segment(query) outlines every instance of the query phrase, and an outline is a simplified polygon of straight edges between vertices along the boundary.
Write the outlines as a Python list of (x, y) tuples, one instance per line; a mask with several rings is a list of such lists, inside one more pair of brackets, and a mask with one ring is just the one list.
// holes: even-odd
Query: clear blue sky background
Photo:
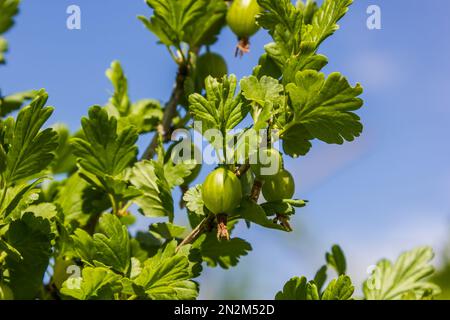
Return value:
[[(316, 143), (311, 153), (305, 158), (287, 161), (287, 168), (296, 175), (297, 197), (310, 200), (309, 207), (298, 211), (293, 223), (296, 229), (295, 233), (285, 234), (254, 227), (250, 230), (239, 228), (238, 235), (252, 242), (254, 250), (233, 270), (207, 269), (201, 280), (201, 298), (227, 298), (232, 291), (235, 298), (271, 298), (292, 275), (313, 276), (315, 271), (323, 262), (323, 254), (334, 242), (343, 245), (349, 259), (349, 273), (354, 276), (358, 284), (366, 275), (366, 268), (383, 256), (394, 258), (403, 250), (427, 243), (439, 251), (447, 237), (450, 208), (450, 82), (448, 71), (450, 66), (449, 19), (450, 2), (443, 0), (421, 1), (395, 0), (358, 0), (352, 7), (349, 14), (341, 21), (341, 30), (321, 47), (320, 51), (329, 57), (330, 63), (324, 72), (341, 71), (352, 83), (361, 82), (365, 89), (364, 96), (366, 103), (360, 114), (365, 126), (364, 134), (358, 141), (341, 147)], [(0, 67), (0, 86), (5, 94), (32, 88), (46, 88), (50, 95), (50, 104), (57, 108), (51, 121), (67, 123), (73, 131), (79, 127), (79, 120), (92, 104), (105, 104), (112, 89), (104, 74), (111, 61), (117, 58), (121, 61), (129, 78), (130, 92), (133, 99), (154, 98), (165, 101), (170, 93), (176, 68), (166, 51), (135, 17), (140, 14), (151, 15), (143, 0), (25, 0), (16, 27), (7, 34), (11, 52), (7, 56), (8, 65)], [(259, 32), (252, 40), (252, 53), (242, 59), (233, 58), (235, 39), (229, 30), (225, 29), (218, 43), (212, 49), (223, 54), (227, 60), (230, 71), (241, 77), (250, 73), (264, 45), (269, 39), (265, 32)], [(82, 31), (66, 30), (66, 8), (71, 4), (80, 5), (82, 12)], [(371, 31), (366, 28), (366, 8), (371, 4), (380, 5), (382, 12), (382, 30)], [(142, 218), (138, 227), (143, 229), (154, 220)], [(180, 212), (178, 221), (182, 222), (184, 213)]]

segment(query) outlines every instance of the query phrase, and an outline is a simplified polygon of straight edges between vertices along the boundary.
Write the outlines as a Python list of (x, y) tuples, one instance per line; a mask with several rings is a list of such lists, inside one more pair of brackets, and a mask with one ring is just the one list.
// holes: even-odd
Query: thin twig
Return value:
[(255, 178), (252, 188), (250, 198), (255, 202), (257, 202), (260, 196), (261, 191), (263, 182)]
[(185, 237), (181, 243), (177, 246), (176, 251), (177, 252), (180, 250), (182, 246), (193, 243), (203, 232), (208, 230), (211, 224), (215, 217), (216, 216), (212, 214), (202, 220), (197, 226), (197, 227), (193, 229), (189, 235)]
[[(176, 114), (176, 109), (184, 93), (184, 84), (188, 74), (188, 68), (185, 64), (179, 65), (179, 67), (173, 91), (169, 100), (166, 105), (161, 124), (163, 134), (165, 139), (168, 139), (167, 134), (169, 133), (172, 121)], [(151, 142), (143, 154), (142, 159), (152, 159), (155, 154), (158, 143), (158, 134), (155, 134)]]
[(247, 164), (244, 164), (238, 167), (235, 171), (235, 175), (239, 178), (243, 176), (250, 168), (250, 164), (246, 163)]

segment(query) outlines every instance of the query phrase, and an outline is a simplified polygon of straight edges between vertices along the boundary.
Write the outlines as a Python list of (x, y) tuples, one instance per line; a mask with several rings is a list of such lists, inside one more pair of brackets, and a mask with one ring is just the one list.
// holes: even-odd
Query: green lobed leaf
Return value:
[(105, 266), (110, 268), (123, 275), (127, 275), (130, 270), (131, 262), (130, 241), (127, 228), (123, 225), (117, 217), (111, 214), (103, 214), (99, 220), (98, 231), (91, 237), (88, 233), (81, 229), (77, 229), (72, 237), (74, 244), (74, 249), (78, 257), (91, 266)]
[(189, 109), (195, 121), (202, 121), (203, 127), (203, 131), (210, 129), (217, 129), (224, 133), (228, 130), (232, 129), (238, 125), (245, 117), (249, 110), (248, 106), (243, 103), (241, 95), (235, 95), (237, 87), (237, 80), (234, 74), (229, 76), (224, 76), (221, 80), (215, 79), (210, 76), (205, 80), (206, 88), (206, 98), (197, 93), (190, 95), (189, 100), (190, 105)]
[(39, 179), (29, 184), (27, 183), (19, 183), (14, 186), (7, 188), (6, 191), (2, 188), (1, 192), (5, 192), (5, 197), (1, 203), (0, 208), (0, 218), (5, 219), (5, 221), (11, 221), (20, 218), (24, 210), (30, 206), (34, 202), (38, 200), (40, 191), (36, 186), (43, 181)]
[(158, 101), (150, 99), (144, 99), (136, 102), (131, 105), (128, 115), (126, 116), (119, 117), (119, 115), (109, 109), (108, 110), (109, 114), (118, 117), (118, 131), (121, 132), (131, 126), (134, 126), (137, 130), (139, 134), (154, 131), (163, 118), (163, 111), (161, 105)]
[(71, 277), (64, 282), (61, 291), (62, 294), (79, 300), (110, 300), (114, 299), (114, 293), (119, 293), (122, 287), (119, 281), (122, 277), (116, 274), (107, 268), (99, 267), (95, 268), (89, 267), (84, 267), (80, 276), (81, 277)]
[(77, 138), (73, 139), (74, 153), (78, 158), (78, 162), (81, 168), (97, 176), (102, 177), (106, 175), (115, 176), (119, 174), (125, 169), (135, 162), (138, 150), (135, 144), (138, 137), (136, 130), (132, 127), (125, 129), (118, 134), (117, 129), (117, 120), (113, 117), (109, 117), (106, 111), (97, 105), (89, 109), (89, 118), (84, 117), (82, 120), (82, 125), (84, 133), (84, 138)]
[[(4, 33), (10, 29), (14, 24), (14, 18), (17, 14), (19, 12), (19, 8), (20, 0), (0, 0), (0, 35)], [(3, 53), (7, 51), (8, 47), (6, 40), (2, 37), (0, 37), (0, 64), (4, 63), (5, 61)]]
[(346, 13), (348, 11), (348, 7), (353, 3), (353, 0), (324, 0), (321, 6), (315, 11), (311, 20), (311, 25), (307, 26), (303, 31), (303, 41), (313, 42), (316, 48), (327, 38), (340, 28), (337, 23)]
[(164, 164), (164, 174), (168, 184), (171, 189), (176, 186), (183, 185), (184, 179), (190, 176), (192, 172), (197, 166), (195, 160), (190, 160), (188, 161), (184, 161), (176, 164), (170, 161)]
[[(34, 99), (39, 92), (35, 90), (31, 90), (12, 94), (4, 97), (0, 97), (0, 117), (4, 117), (12, 112), (21, 108), (25, 102)], [(2, 44), (1, 43), (2, 39), (0, 36), (0, 56), (1, 54), (1, 48)], [(0, 60), (1, 62), (1, 55)]]
[(302, 0), (298, 0), (296, 4), (297, 9), (301, 11), (303, 16), (303, 20), (305, 24), (311, 24), (313, 18), (319, 7), (318, 6), (315, 0), (307, 0), (305, 4)]
[(259, 79), (253, 75), (248, 77), (244, 77), (240, 82), (242, 94), (246, 99), (252, 103), (252, 114), (255, 124), (254, 129), (259, 130), (267, 126), (267, 121), (274, 116), (274, 109), (284, 103), (284, 97), (280, 94), (285, 90), (278, 80), (267, 76), (263, 76)]
[(53, 112), (53, 108), (49, 107), (45, 107), (48, 97), (47, 93), (41, 89), (31, 104), (20, 111), (15, 122), (10, 120), (5, 122), (6, 137), (2, 143), (5, 150), (7, 149), (7, 153), (6, 157), (7, 165), (4, 175), (5, 182), (9, 186), (21, 180), (30, 179), (43, 170), (51, 163), (54, 158), (54, 152), (58, 146), (58, 139), (57, 134), (53, 129), (48, 128), (41, 131), (42, 127)]
[(275, 41), (265, 46), (265, 49), (268, 55), (282, 68), (285, 64), (287, 59), (294, 55), (300, 54), (301, 48), (301, 42), (303, 22), (302, 12), (293, 5), (290, 0), (258, 0), (259, 5), (264, 9), (263, 13), (259, 15), (257, 21), (263, 28), (267, 29)]
[[(98, 205), (102, 198), (99, 196), (98, 192), (95, 192), (84, 179), (80, 177), (79, 173), (76, 173), (64, 180), (64, 184), (60, 187), (54, 201), (58, 205), (62, 211), (64, 216), (64, 220), (67, 225), (74, 222), (81, 227), (86, 225), (92, 213), (88, 208), (99, 207), (103, 207)], [(89, 197), (88, 194), (94, 194), (94, 197)], [(105, 210), (109, 207), (109, 201), (107, 207), (103, 206)], [(90, 205), (86, 205), (88, 201)]]
[[(283, 133), (289, 137), (289, 131), (300, 129), (296, 125), (300, 124), (310, 136), (306, 135), (308, 137), (316, 138), (327, 143), (341, 144), (345, 141), (352, 141), (362, 133), (362, 125), (358, 116), (351, 111), (357, 110), (362, 106), (363, 102), (358, 96), (364, 91), (358, 83), (355, 87), (351, 87), (346, 79), (338, 73), (332, 73), (326, 80), (324, 74), (311, 70), (300, 72), (297, 73), (295, 83), (291, 83), (285, 86), (291, 101), (294, 114), (294, 118), (289, 127)], [(309, 148), (297, 148), (295, 153)]]
[(272, 220), (268, 218), (263, 208), (252, 200), (247, 198), (242, 201), (240, 207), (232, 214), (241, 218), (267, 228), (280, 230), (284, 231), (288, 231), (282, 226), (278, 224), (273, 222)]
[(107, 77), (111, 82), (114, 88), (114, 92), (109, 102), (105, 107), (106, 110), (109, 116), (117, 118), (117, 128), (118, 132), (122, 132), (131, 126), (135, 127), (139, 134), (154, 131), (162, 119), (163, 115), (162, 107), (158, 101), (150, 99), (146, 99), (140, 100), (135, 103), (131, 103), (128, 93), (128, 82), (121, 65), (119, 61), (114, 61), (106, 72)]
[(170, 187), (164, 175), (164, 171), (161, 165), (155, 161), (143, 161), (135, 164), (131, 171), (130, 183), (135, 187), (144, 193), (133, 201), (140, 207), (140, 212), (147, 217), (161, 217), (168, 216), (171, 222), (173, 219), (173, 202)]
[[(4, 37), (0, 36), (0, 64), (4, 64), (6, 60), (5, 59), (5, 54), (8, 50), (8, 43)], [(3, 109), (2, 107), (1, 110)]]
[(147, 4), (153, 9), (153, 15), (149, 20), (145, 17), (141, 16), (139, 18), (149, 30), (155, 34), (163, 44), (170, 46), (172, 45), (179, 46), (184, 39), (186, 30), (205, 14), (207, 4), (207, 0), (146, 0)]
[(128, 115), (131, 103), (128, 94), (128, 82), (126, 77), (125, 77), (123, 69), (118, 61), (112, 61), (110, 69), (106, 70), (106, 75), (113, 85), (114, 87), (114, 93), (111, 99), (110, 98), (110, 103), (116, 108), (120, 115)]
[(9, 285), (13, 291), (15, 299), (35, 299), (42, 285), (44, 274), (47, 268), (51, 253), (51, 242), (54, 236), (51, 232), (49, 220), (38, 217), (36, 217), (31, 213), (25, 213), (20, 219), (12, 222), (6, 235), (7, 242), (19, 252), (24, 259), (18, 261), (11, 256), (8, 256), (6, 265), (9, 272)]
[(225, 19), (227, 11), (227, 6), (224, 0), (208, 0), (203, 15), (197, 18), (194, 23), (185, 29), (185, 32), (183, 40), (193, 48), (198, 48), (202, 45), (211, 45), (217, 41), (217, 37), (222, 28), (225, 23)]
[(55, 158), (51, 165), (51, 170), (53, 174), (70, 173), (74, 172), (76, 169), (76, 159), (73, 153), (72, 145), (70, 143), (71, 135), (69, 130), (66, 125), (60, 124), (56, 124), (51, 127), (57, 132), (58, 136), (58, 147), (55, 151)]
[(150, 225), (149, 229), (152, 234), (165, 239), (170, 240), (174, 239), (179, 238), (185, 233), (186, 229), (185, 227), (172, 224), (173, 223), (157, 223)]
[(347, 300), (351, 299), (354, 292), (354, 287), (352, 284), (351, 280), (347, 275), (341, 275), (336, 279), (331, 280), (327, 287), (324, 291), (322, 295), (321, 300)]
[(427, 277), (433, 274), (434, 269), (430, 262), (434, 256), (433, 250), (429, 247), (418, 247), (418, 248), (402, 253), (398, 258), (395, 263), (385, 259), (379, 261), (375, 267), (372, 275), (363, 283), (363, 291), (366, 299), (371, 300), (400, 300), (406, 295), (412, 294), (417, 297), (421, 297), (426, 293), (436, 297), (440, 290), (437, 286), (426, 280)]
[(193, 248), (198, 248), (204, 261), (211, 267), (219, 266), (225, 269), (235, 266), (239, 263), (241, 257), (247, 255), (252, 249), (251, 245), (246, 241), (240, 238), (233, 238), (228, 241), (219, 241), (214, 233), (210, 232), (210, 233), (203, 235), (193, 244)]
[(341, 248), (337, 245), (333, 245), (331, 249), (331, 252), (327, 252), (325, 256), (328, 265), (335, 269), (338, 275), (345, 275), (347, 266), (346, 259), (344, 254)]
[(320, 300), (318, 291), (316, 285), (312, 282), (308, 282), (305, 277), (295, 277), (291, 279), (284, 285), (283, 290), (278, 292), (275, 297), (275, 300)]
[(324, 265), (317, 271), (314, 277), (314, 282), (316, 285), (319, 293), (321, 292), (322, 288), (326, 281), (327, 277), (327, 267), (328, 266)]
[(191, 300), (196, 298), (198, 294), (198, 285), (191, 280), (194, 276), (193, 267), (187, 256), (184, 252), (175, 252), (176, 241), (171, 241), (164, 248), (159, 250), (157, 254), (145, 262), (141, 272), (134, 282), (145, 293), (145, 297), (154, 300)]
[(19, 9), (20, 0), (0, 0), (0, 34), (4, 33), (13, 26), (14, 22), (13, 17), (18, 13)]
[(304, 200), (300, 200), (287, 199), (283, 200), (275, 201), (261, 204), (261, 206), (265, 212), (267, 216), (273, 216), (277, 214), (284, 215), (291, 215), (295, 214), (295, 208), (297, 207), (298, 208), (306, 206), (307, 201)]
[(183, 199), (186, 204), (186, 207), (188, 211), (188, 216), (191, 227), (195, 228), (206, 216), (204, 204), (202, 196), (202, 185), (199, 184), (190, 188), (184, 195)]

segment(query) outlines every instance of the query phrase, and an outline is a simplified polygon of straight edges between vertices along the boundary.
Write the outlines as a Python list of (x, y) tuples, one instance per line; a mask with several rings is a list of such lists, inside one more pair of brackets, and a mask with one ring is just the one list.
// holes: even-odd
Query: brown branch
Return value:
[(257, 202), (260, 196), (261, 191), (262, 187), (262, 181), (255, 179), (254, 183), (253, 184), (251, 192), (250, 197), (254, 202)]
[(181, 248), (182, 246), (193, 243), (202, 233), (209, 230), (212, 223), (215, 217), (216, 216), (212, 214), (202, 220), (191, 232), (191, 233), (182, 240), (178, 246), (177, 245), (176, 252), (178, 252)]
[(250, 168), (250, 164), (246, 163), (247, 164), (244, 164), (238, 167), (235, 171), (236, 176), (239, 178), (243, 176)]
[[(170, 131), (171, 124), (173, 119), (176, 115), (176, 109), (184, 93), (184, 84), (186, 79), (188, 75), (188, 66), (185, 64), (180, 64), (178, 70), (174, 87), (170, 98), (168, 102), (166, 103), (163, 116), (160, 127), (160, 131), (162, 132), (165, 142), (169, 139), (168, 135)], [(151, 142), (143, 154), (142, 159), (152, 159), (155, 154), (158, 143), (158, 134), (156, 133), (153, 138)]]

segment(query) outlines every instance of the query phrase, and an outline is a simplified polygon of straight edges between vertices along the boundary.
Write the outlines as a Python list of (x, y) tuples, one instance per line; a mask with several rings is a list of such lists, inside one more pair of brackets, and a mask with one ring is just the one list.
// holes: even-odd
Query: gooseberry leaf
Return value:
[(199, 250), (204, 261), (211, 267), (219, 266), (224, 269), (228, 269), (238, 264), (242, 256), (246, 256), (252, 249), (251, 245), (243, 239), (239, 238), (233, 238), (228, 241), (219, 241), (215, 233), (211, 232), (210, 233), (203, 235), (194, 243), (193, 248)]
[(222, 0), (211, 0), (206, 3), (205, 11), (202, 16), (197, 18), (193, 24), (186, 28), (185, 34), (183, 40), (194, 48), (203, 45), (211, 45), (217, 41), (217, 37), (224, 24), (227, 11), (227, 4)]
[(169, 184), (165, 177), (163, 168), (157, 161), (143, 161), (135, 164), (131, 171), (130, 181), (133, 186), (142, 191), (142, 195), (133, 200), (140, 208), (140, 212), (147, 217), (160, 217), (169, 216), (169, 221), (173, 221), (173, 200)]
[(319, 7), (318, 6), (316, 2), (316, 1), (307, 0), (305, 4), (303, 0), (298, 0), (296, 3), (296, 8), (302, 12), (304, 24), (311, 24), (313, 18)]
[(308, 19), (311, 19), (311, 24), (304, 25), (303, 34), (303, 41), (314, 43), (316, 49), (323, 41), (334, 33), (339, 27), (337, 23), (347, 12), (349, 7), (353, 2), (353, 0), (324, 0), (322, 4), (318, 9), (314, 11), (312, 18), (308, 17)]
[(319, 292), (320, 293), (324, 284), (325, 284), (327, 277), (327, 269), (328, 269), (326, 265), (324, 265), (317, 271), (314, 277), (314, 282), (316, 285)]
[(277, 214), (282, 215), (291, 215), (295, 214), (295, 207), (299, 208), (302, 207), (306, 206), (307, 201), (302, 200), (298, 200), (287, 199), (283, 200), (276, 201), (270, 202), (268, 202), (261, 204), (261, 206), (265, 212), (267, 216), (273, 216)]
[(345, 256), (341, 248), (337, 245), (333, 245), (331, 249), (331, 252), (327, 252), (325, 256), (328, 265), (334, 268), (338, 275), (344, 275), (346, 272), (347, 265)]
[(89, 111), (89, 117), (82, 118), (82, 126), (84, 134), (83, 138), (73, 138), (74, 153), (78, 158), (78, 163), (81, 168), (99, 177), (103, 177), (108, 174), (113, 177), (119, 174), (135, 162), (138, 150), (135, 144), (137, 140), (138, 136), (134, 127), (129, 127), (118, 134), (116, 117), (108, 117), (107, 111), (98, 106), (93, 106)]
[(141, 295), (144, 293), (146, 294), (140, 298), (147, 298), (155, 300), (190, 300), (195, 299), (198, 295), (198, 284), (191, 280), (195, 276), (194, 269), (195, 265), (190, 262), (188, 257), (184, 251), (176, 251), (177, 241), (171, 241), (163, 248), (159, 250), (157, 254), (144, 262), (141, 273), (133, 280), (134, 284), (141, 290), (136, 290), (136, 294)]
[(5, 54), (8, 50), (8, 43), (4, 37), (0, 36), (0, 64), (4, 64), (5, 62)]
[(47, 268), (51, 253), (52, 241), (55, 235), (51, 233), (50, 222), (46, 219), (36, 217), (30, 212), (24, 214), (21, 218), (10, 223), (8, 231), (6, 234), (6, 242), (20, 253), (22, 259), (18, 260), (13, 255), (8, 255), (6, 259), (6, 264), (9, 274), (9, 284), (14, 294), (14, 299), (35, 299), (41, 287), (45, 272)]
[(70, 173), (76, 171), (76, 158), (73, 153), (73, 149), (70, 142), (71, 136), (69, 129), (65, 125), (61, 124), (56, 124), (51, 127), (58, 133), (58, 147), (55, 151), (55, 158), (51, 165), (51, 170), (53, 174)]
[(197, 165), (194, 160), (190, 161), (186, 161), (174, 164), (171, 160), (164, 164), (164, 174), (170, 188), (184, 184), (184, 179), (190, 176), (191, 172), (195, 169)]
[(273, 117), (274, 113), (274, 109), (284, 102), (284, 96), (280, 96), (284, 89), (283, 87), (278, 80), (267, 76), (263, 76), (259, 79), (253, 75), (248, 77), (244, 77), (240, 82), (242, 94), (252, 105), (252, 114), (255, 124), (254, 129), (259, 130), (267, 126), (267, 121)]
[(44, 124), (52, 114), (53, 108), (49, 107), (45, 107), (48, 97), (47, 93), (41, 90), (30, 104), (18, 113), (16, 121), (10, 118), (4, 122), (2, 126), (3, 136), (1, 143), (6, 154), (6, 168), (4, 168), (4, 180), (9, 187), (16, 182), (33, 178), (48, 166), (54, 158), (54, 152), (58, 145), (58, 138), (56, 133), (53, 129), (49, 128), (41, 130)]
[[(0, 35), (7, 31), (13, 26), (14, 22), (14, 18), (17, 14), (19, 12), (19, 8), (20, 0), (0, 0)], [(6, 40), (2, 37), (0, 37), (0, 64), (4, 63), (5, 61), (3, 53), (7, 51), (8, 46)]]
[(119, 61), (113, 61), (110, 68), (106, 72), (107, 77), (111, 82), (114, 88), (114, 92), (109, 102), (105, 108), (109, 116), (117, 118), (117, 128), (118, 132), (121, 132), (133, 125), (139, 133), (146, 133), (154, 130), (162, 119), (163, 115), (162, 107), (158, 101), (151, 99), (146, 99), (140, 100), (135, 103), (131, 103), (128, 92), (128, 82), (123, 69)]
[(170, 240), (174, 239), (179, 238), (185, 233), (186, 229), (185, 227), (176, 225), (171, 223), (168, 223), (162, 222), (160, 223), (155, 223), (151, 225), (149, 229), (152, 234), (165, 239)]
[(348, 300), (352, 298), (354, 290), (351, 280), (348, 276), (341, 276), (338, 278), (332, 280), (324, 291), (322, 295), (320, 293), (318, 287), (314, 281), (309, 281), (309, 283), (305, 277), (295, 277), (291, 279), (284, 285), (283, 290), (277, 293), (275, 299), (278, 300)]
[(279, 98), (284, 89), (277, 79), (272, 78), (268, 76), (263, 76), (259, 79), (254, 76), (249, 76), (241, 79), (240, 84), (243, 96), (248, 100), (256, 103), (262, 106), (268, 101), (275, 103), (279, 102)]
[(278, 292), (275, 297), (275, 300), (320, 300), (318, 290), (316, 286), (313, 282), (308, 282), (305, 277), (295, 277), (291, 279), (284, 285), (283, 290)]
[(321, 296), (321, 300), (348, 300), (352, 298), (354, 291), (354, 287), (349, 276), (342, 275), (335, 279), (331, 280)]
[(198, 19), (205, 15), (207, 4), (207, 0), (146, 0), (147, 4), (153, 9), (153, 16), (148, 19), (142, 15), (138, 17), (150, 31), (154, 33), (159, 39), (161, 43), (169, 46), (173, 45), (178, 47), (184, 38), (187, 28), (194, 24)]
[(282, 226), (274, 222), (268, 218), (263, 208), (252, 200), (246, 197), (241, 203), (240, 207), (236, 209), (233, 214), (241, 218), (259, 225), (268, 228), (280, 230), (284, 231), (288, 231)]
[(236, 76), (232, 74), (228, 76), (224, 76), (221, 80), (213, 78), (210, 76), (205, 80), (206, 88), (206, 97), (196, 93), (190, 95), (189, 100), (190, 105), (189, 108), (191, 113), (196, 121), (202, 121), (203, 127), (203, 132), (209, 129), (216, 129), (223, 133), (237, 126), (247, 115), (249, 110), (248, 105), (244, 103), (240, 93), (236, 96), (237, 82)]
[[(25, 102), (29, 101), (35, 98), (39, 91), (33, 90), (28, 91), (20, 92), (9, 95), (2, 97), (0, 95), (0, 116), (4, 117), (14, 111), (19, 109), (23, 106)], [(0, 53), (1, 51), (1, 38), (0, 36)]]
[(434, 268), (430, 263), (434, 256), (433, 250), (429, 247), (418, 247), (418, 248), (402, 253), (394, 263), (388, 260), (384, 259), (378, 262), (374, 269), (372, 275), (363, 283), (363, 291), (366, 299), (371, 300), (398, 300), (403, 299), (405, 295), (413, 294), (418, 297), (422, 297), (426, 293), (432, 296), (436, 296), (440, 291), (438, 287), (425, 279), (434, 272)]
[(5, 221), (11, 221), (20, 218), (24, 210), (28, 207), (34, 202), (38, 200), (39, 196), (40, 190), (37, 186), (44, 180), (38, 179), (31, 183), (19, 183), (13, 186), (6, 188), (6, 191), (2, 189), (1, 192), (5, 192), (5, 196), (4, 200), (0, 203), (0, 220), (5, 218)]
[(119, 293), (122, 287), (120, 283), (121, 276), (111, 271), (110, 269), (102, 267), (84, 267), (80, 276), (81, 277), (71, 277), (64, 282), (61, 291), (62, 294), (69, 297), (80, 300), (110, 300), (114, 298), (114, 293)]
[[(345, 141), (352, 141), (361, 134), (363, 128), (359, 117), (351, 111), (357, 110), (362, 106), (363, 102), (358, 96), (362, 94), (363, 88), (358, 84), (354, 87), (351, 87), (346, 79), (340, 73), (332, 73), (326, 80), (324, 74), (311, 70), (297, 72), (295, 83), (291, 83), (286, 86), (291, 102), (291, 106), (294, 113), (294, 119), (286, 129), (284, 134), (289, 135), (289, 130), (298, 129), (298, 124), (304, 127), (310, 137), (319, 139), (327, 143), (341, 144)], [(297, 149), (293, 151), (298, 151), (301, 149)], [(291, 149), (290, 145), (287, 149)]]
[(115, 107), (121, 116), (128, 115), (131, 103), (128, 94), (128, 81), (120, 64), (118, 61), (112, 61), (110, 69), (106, 70), (106, 75), (113, 85), (114, 87), (114, 93), (110, 101), (111, 105)]
[(202, 185), (199, 184), (190, 188), (184, 195), (183, 198), (184, 201), (188, 210), (188, 217), (192, 228), (195, 228), (206, 216), (204, 204), (202, 197)]
[(91, 266), (105, 266), (111, 268), (122, 275), (126, 275), (130, 272), (131, 261), (130, 242), (127, 228), (123, 225), (117, 217), (111, 214), (103, 214), (99, 220), (99, 225), (98, 232), (91, 236), (85, 231), (81, 229), (77, 229), (72, 237), (74, 244), (74, 249), (78, 258), (80, 258)]

